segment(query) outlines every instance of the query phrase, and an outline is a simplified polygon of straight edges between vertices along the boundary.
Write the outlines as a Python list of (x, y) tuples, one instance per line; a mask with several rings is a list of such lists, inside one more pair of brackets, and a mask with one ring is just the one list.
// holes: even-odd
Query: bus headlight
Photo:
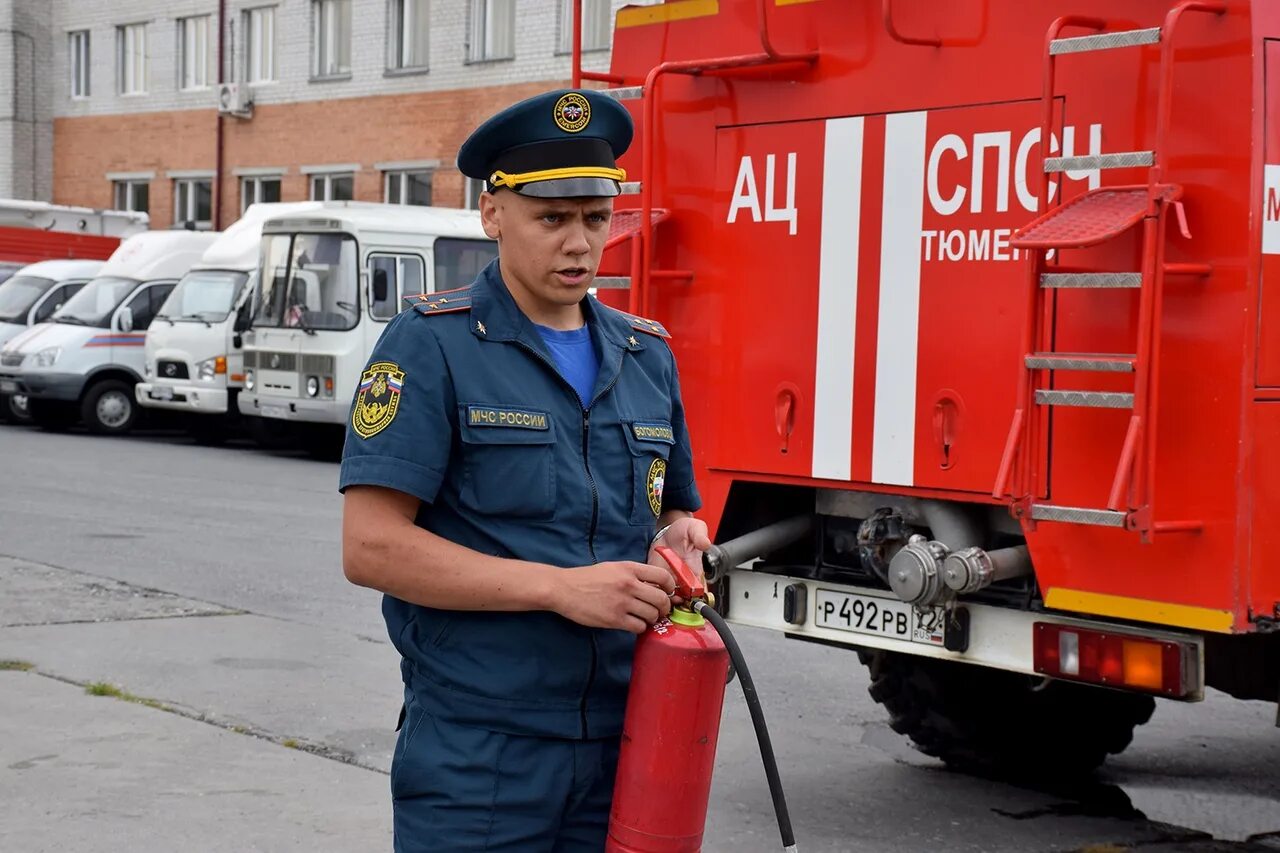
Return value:
[(314, 397), (318, 396), (320, 388), (319, 378), (315, 376), (308, 376), (306, 379), (306, 391), (309, 397)]
[(246, 390), (253, 392), (256, 386), (255, 371), (252, 369), (246, 369), (244, 376), (244, 383)]

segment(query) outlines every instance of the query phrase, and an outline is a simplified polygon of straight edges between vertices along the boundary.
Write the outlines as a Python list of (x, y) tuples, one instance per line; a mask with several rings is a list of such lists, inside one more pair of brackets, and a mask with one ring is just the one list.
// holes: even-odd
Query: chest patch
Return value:
[(655, 517), (660, 516), (662, 509), (662, 501), (667, 465), (666, 461), (660, 458), (653, 461), (648, 470), (646, 491), (650, 507)]
[(670, 444), (674, 444), (674, 436), (672, 428), (669, 424), (657, 422), (634, 422), (632, 426), (633, 435), (637, 440), (659, 442)]
[(361, 438), (368, 439), (385, 429), (394, 419), (398, 410), (405, 374), (395, 362), (377, 362), (369, 367), (362, 375), (352, 416), (352, 428)]
[(510, 427), (535, 430), (549, 430), (549, 422), (547, 413), (524, 410), (498, 407), (468, 406), (466, 412), (467, 425), (479, 427)]

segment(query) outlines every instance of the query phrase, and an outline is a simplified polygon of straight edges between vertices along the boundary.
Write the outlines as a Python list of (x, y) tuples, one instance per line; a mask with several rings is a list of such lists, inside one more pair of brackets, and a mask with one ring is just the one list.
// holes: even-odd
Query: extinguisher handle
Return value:
[(689, 567), (681, 557), (671, 547), (660, 545), (654, 549), (668, 564), (676, 579), (676, 594), (687, 600), (699, 599), (706, 597), (706, 590), (705, 581), (701, 575)]

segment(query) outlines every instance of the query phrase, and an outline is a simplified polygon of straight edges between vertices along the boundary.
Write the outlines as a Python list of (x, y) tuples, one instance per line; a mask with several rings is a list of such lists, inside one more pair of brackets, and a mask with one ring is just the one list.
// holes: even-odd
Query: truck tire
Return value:
[(31, 424), (31, 417), (27, 405), (28, 398), (24, 395), (5, 395), (0, 397), (0, 420), (12, 424)]
[(138, 409), (132, 385), (121, 380), (107, 379), (93, 385), (86, 391), (81, 404), (81, 418), (90, 432), (100, 435), (121, 435), (130, 432), (138, 418)]
[(47, 431), (58, 432), (66, 431), (75, 425), (77, 419), (75, 409), (73, 404), (57, 401), (43, 400), (27, 397), (27, 410), (33, 423), (40, 428)]
[(1149, 696), (1038, 678), (978, 666), (881, 651), (862, 651), (858, 655), (871, 674), (870, 696), (889, 711), (891, 729), (910, 738), (921, 752), (940, 759), (955, 769), (1016, 780), (1054, 780), (1087, 775), (1103, 763), (1109, 754), (1118, 754), (1130, 744), (1134, 728), (1150, 720), (1155, 701)]

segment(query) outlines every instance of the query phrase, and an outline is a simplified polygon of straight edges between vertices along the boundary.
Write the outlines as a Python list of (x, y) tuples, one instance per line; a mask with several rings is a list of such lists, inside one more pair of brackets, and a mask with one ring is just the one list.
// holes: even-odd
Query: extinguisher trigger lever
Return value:
[(659, 545), (654, 549), (668, 564), (676, 580), (676, 594), (689, 601), (704, 598), (707, 593), (704, 579), (701, 575), (689, 567), (681, 557), (670, 547), (663, 545)]

